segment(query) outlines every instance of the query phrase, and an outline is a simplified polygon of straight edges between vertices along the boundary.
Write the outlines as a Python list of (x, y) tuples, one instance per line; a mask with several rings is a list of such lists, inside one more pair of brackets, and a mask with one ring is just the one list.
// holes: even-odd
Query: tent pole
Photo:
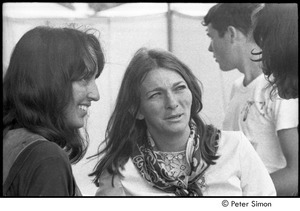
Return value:
[(168, 47), (168, 51), (173, 52), (172, 40), (173, 36), (172, 31), (172, 12), (170, 7), (170, 3), (167, 3), (168, 8), (167, 13), (167, 31)]

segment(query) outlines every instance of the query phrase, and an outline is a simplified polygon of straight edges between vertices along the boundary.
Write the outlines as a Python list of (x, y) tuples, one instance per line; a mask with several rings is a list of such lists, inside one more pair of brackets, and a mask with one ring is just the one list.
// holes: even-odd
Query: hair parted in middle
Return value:
[[(142, 141), (146, 141), (146, 135), (147, 127), (144, 119), (142, 120), (137, 119), (140, 106), (140, 100), (141, 96), (140, 89), (143, 81), (149, 72), (156, 69), (163, 68), (176, 72), (181, 75), (186, 82), (192, 94), (191, 118), (196, 123), (201, 142), (200, 145), (202, 151), (203, 157), (208, 164), (214, 164), (214, 160), (218, 158), (215, 155), (215, 142), (218, 130), (211, 125), (207, 125), (203, 122), (198, 113), (202, 110), (202, 93), (200, 88), (201, 82), (197, 79), (189, 68), (174, 55), (167, 51), (159, 49), (154, 49), (140, 48), (135, 54), (128, 66), (125, 73), (116, 102), (116, 105), (108, 124), (105, 140), (102, 144), (106, 144), (104, 148), (92, 157), (103, 155), (93, 171), (89, 176), (95, 176), (94, 182), (98, 186), (98, 180), (105, 169), (112, 175), (121, 175), (119, 168), (123, 168), (125, 164), (128, 160), (136, 143)], [(99, 151), (101, 146), (100, 144)]]
[(69, 103), (73, 101), (73, 91), (72, 82), (91, 78), (95, 73), (97, 79), (104, 68), (105, 60), (102, 48), (98, 39), (94, 33), (99, 31), (92, 28), (82, 31), (73, 27), (69, 27), (59, 28), (47, 26), (37, 26), (24, 34), (16, 45), (12, 54), (8, 69), (4, 77), (3, 88), (3, 129), (3, 137), (8, 130), (23, 127), (34, 133), (38, 134), (57, 144), (68, 152), (69, 158), (72, 163), (78, 162), (84, 155), (88, 146), (88, 133), (84, 139), (78, 129), (70, 128), (66, 122), (65, 111)]

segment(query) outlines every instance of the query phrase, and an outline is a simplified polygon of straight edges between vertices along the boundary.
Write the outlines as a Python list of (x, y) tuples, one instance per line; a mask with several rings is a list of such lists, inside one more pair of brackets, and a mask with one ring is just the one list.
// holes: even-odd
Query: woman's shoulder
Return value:
[(65, 151), (57, 144), (36, 133), (33, 133), (24, 128), (20, 128), (18, 129), (10, 130), (6, 135), (4, 138), (4, 149), (5, 149), (12, 152), (16, 151), (25, 152), (35, 155), (44, 157), (48, 156), (55, 157), (68, 157)]
[[(39, 191), (41, 187), (39, 184), (43, 184), (44, 194), (55, 194), (64, 189), (65, 190), (70, 189), (73, 180), (71, 164), (67, 154), (61, 147), (54, 143), (37, 134), (26, 134), (18, 139), (14, 138), (6, 141), (12, 141), (17, 149), (14, 149), (10, 146), (6, 149), (11, 152), (6, 156), (7, 159), (5, 164), (8, 175), (7, 178), (10, 178), (8, 184), (12, 183), (16, 185), (18, 183), (26, 186), (33, 178), (37, 181), (30, 186), (30, 191)], [(25, 142), (34, 137), (33, 141), (29, 144)], [(39, 192), (32, 192), (33, 195), (37, 194)], [(25, 143), (25, 147), (20, 147)], [(62, 187), (66, 185), (68, 188)], [(16, 134), (20, 134), (18, 131)], [(17, 180), (17, 183), (13, 182)], [(53, 189), (57, 188), (57, 190)]]
[(63, 158), (63, 160), (69, 161), (67, 153), (57, 144), (48, 140), (39, 140), (41, 141), (37, 141), (35, 145), (33, 145), (31, 153), (36, 154), (36, 156), (41, 156), (45, 158)]
[(253, 146), (250, 142), (248, 138), (245, 136), (243, 132), (239, 131), (222, 131), (221, 133), (221, 137), (219, 141), (219, 146), (217, 154), (221, 155), (222, 158), (222, 155), (224, 159), (234, 159), (234, 157), (239, 158), (237, 159), (245, 158), (249, 158), (254, 156), (258, 156)]
[(61, 163), (69, 163), (69, 159), (67, 153), (57, 144), (48, 140), (44, 137), (38, 134), (31, 132), (24, 128), (19, 128), (17, 129), (11, 130), (7, 133), (3, 139), (3, 156), (5, 161), (10, 165), (17, 159), (22, 162), (30, 160), (31, 162), (38, 163), (44, 162), (47, 160), (51, 162), (56, 162), (54, 160)]
[(227, 131), (221, 130), (221, 134), (219, 142), (220, 141), (222, 143), (227, 142), (225, 143), (230, 142), (233, 144), (239, 144), (240, 140), (245, 138), (245, 134), (244, 136), (243, 132), (239, 131)]
[(246, 144), (247, 144), (247, 139), (245, 135), (240, 131), (221, 131), (221, 135), (220, 137), (218, 146), (219, 146), (218, 150), (218, 154), (223, 153), (221, 154), (225, 154), (236, 153), (239, 148)]

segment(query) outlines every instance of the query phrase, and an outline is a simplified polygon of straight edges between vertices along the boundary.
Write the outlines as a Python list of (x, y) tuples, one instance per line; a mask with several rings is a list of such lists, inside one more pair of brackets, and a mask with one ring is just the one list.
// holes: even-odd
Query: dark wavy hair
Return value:
[(205, 27), (211, 24), (214, 29), (217, 30), (220, 37), (223, 37), (229, 26), (232, 26), (236, 28), (241, 31), (244, 35), (248, 35), (248, 34), (252, 29), (252, 13), (258, 8), (262, 5), (258, 3), (218, 3), (211, 8), (205, 16), (202, 23)]
[(263, 71), (270, 83), (273, 87), (273, 92), (277, 89), (280, 97), (289, 99), (290, 98), (298, 98), (298, 11), (297, 4), (284, 4), (286, 3), (274, 4), (266, 3), (264, 8), (255, 15), (256, 25), (253, 32), (253, 36), (255, 41), (262, 51), (260, 52), (253, 52), (251, 53), (257, 55), (261, 54), (261, 59), (254, 61), (262, 61)]
[[(114, 176), (121, 175), (120, 171), (128, 160), (137, 142), (146, 140), (146, 131), (147, 127), (144, 119), (140, 120), (136, 119), (140, 106), (140, 91), (141, 83), (149, 72), (155, 69), (162, 68), (168, 69), (176, 72), (180, 74), (186, 82), (192, 94), (191, 119), (194, 120), (198, 128), (198, 132), (201, 141), (200, 146), (203, 155), (203, 159), (209, 164), (215, 164), (214, 160), (218, 158), (215, 154), (216, 140), (220, 131), (211, 125), (206, 125), (201, 119), (198, 114), (202, 109), (202, 93), (199, 84), (200, 83), (189, 68), (177, 58), (169, 52), (157, 49), (151, 49), (141, 48), (136, 53), (130, 62), (125, 72), (117, 99), (115, 108), (109, 121), (106, 131), (105, 141), (100, 144), (98, 153), (92, 157), (102, 157), (96, 165), (93, 172), (88, 176), (95, 176), (94, 183), (99, 187), (99, 179), (102, 173), (106, 170)], [(100, 148), (104, 143), (105, 147), (100, 151)]]
[[(104, 66), (104, 55), (97, 37), (95, 35), (96, 30), (92, 29), (82, 31), (73, 27), (57, 28), (43, 26), (39, 26), (25, 33), (16, 45), (13, 51), (8, 68), (3, 80), (3, 138), (9, 130), (20, 128), (25, 128), (32, 132), (40, 135), (52, 142), (56, 143), (68, 153), (71, 163), (76, 163), (83, 157), (87, 149), (88, 143), (88, 133), (84, 139), (78, 129), (70, 128), (66, 122), (64, 113), (67, 106), (73, 99), (72, 82), (86, 78), (91, 78), (96, 72), (96, 78), (100, 75)], [(91, 31), (95, 33), (87, 33)]]

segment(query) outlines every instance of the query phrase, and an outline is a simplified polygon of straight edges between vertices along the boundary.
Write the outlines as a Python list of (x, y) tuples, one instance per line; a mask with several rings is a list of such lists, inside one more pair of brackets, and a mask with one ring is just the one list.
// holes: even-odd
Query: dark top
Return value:
[(44, 141), (36, 141), (24, 149), (17, 158), (10, 169), (7, 179), (11, 183), (5, 196), (74, 196), (75, 194), (76, 184), (73, 176), (70, 162), (66, 152), (55, 143), (43, 140)]

